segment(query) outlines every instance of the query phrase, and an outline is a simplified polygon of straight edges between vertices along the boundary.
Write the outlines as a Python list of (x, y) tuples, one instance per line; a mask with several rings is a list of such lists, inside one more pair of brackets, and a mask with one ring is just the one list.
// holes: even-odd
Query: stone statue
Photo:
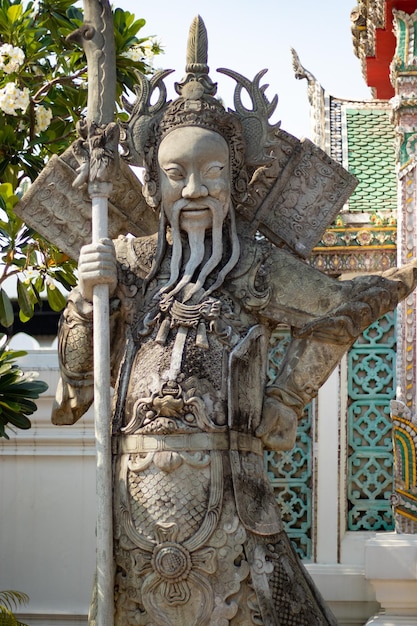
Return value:
[[(229, 70), (220, 70), (236, 80), (235, 111), (227, 111), (215, 97), (216, 87), (209, 76), (206, 30), (198, 17), (190, 30), (185, 78), (175, 86), (179, 97), (167, 103), (163, 80), (168, 72), (159, 72), (149, 81), (139, 76), (138, 97), (121, 132), (125, 161), (145, 167), (143, 190), (150, 214), (159, 213), (159, 232), (141, 237), (125, 236), (82, 247), (79, 262), (80, 286), (71, 293), (59, 327), (61, 378), (53, 414), (54, 424), (70, 424), (79, 419), (92, 403), (92, 288), (97, 282), (109, 284), (114, 400), (112, 423), (115, 595), (115, 625), (126, 626), (158, 624), (168, 626), (324, 625), (336, 623), (291, 547), (264, 470), (263, 450), (286, 450), (293, 446), (298, 418), (358, 335), (376, 318), (395, 307), (416, 285), (416, 263), (380, 276), (366, 276), (342, 283), (315, 270), (303, 260), (356, 184), (351, 177), (310, 142), (300, 142), (269, 122), (277, 101), (268, 102), (259, 75), (252, 82)], [(266, 361), (270, 334), (280, 324), (291, 326), (292, 341), (275, 384), (266, 387)], [(251, 96), (253, 109), (246, 109), (239, 97), (243, 88)]]

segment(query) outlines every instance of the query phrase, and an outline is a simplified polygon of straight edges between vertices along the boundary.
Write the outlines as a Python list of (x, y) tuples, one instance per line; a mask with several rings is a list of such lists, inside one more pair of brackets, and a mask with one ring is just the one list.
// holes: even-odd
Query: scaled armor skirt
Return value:
[(280, 625), (285, 626), (336, 625), (336, 621), (326, 608), (293, 550), (281, 526), (279, 515), (263, 465), (262, 450), (256, 438), (236, 433), (234, 449), (230, 450), (230, 433), (197, 433), (189, 435), (143, 436), (120, 436), (115, 443), (114, 471), (115, 551), (116, 576), (115, 583), (115, 626), (219, 626)]

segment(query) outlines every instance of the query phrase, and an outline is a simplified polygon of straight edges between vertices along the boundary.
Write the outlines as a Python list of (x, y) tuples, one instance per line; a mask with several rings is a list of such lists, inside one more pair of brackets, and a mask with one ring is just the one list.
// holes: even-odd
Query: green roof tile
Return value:
[(397, 194), (395, 164), (394, 129), (389, 120), (389, 114), (387, 110), (373, 108), (363, 109), (346, 109), (348, 153), (348, 170), (357, 176), (359, 183), (349, 202), (349, 211), (356, 212), (387, 212), (396, 211), (397, 205)]

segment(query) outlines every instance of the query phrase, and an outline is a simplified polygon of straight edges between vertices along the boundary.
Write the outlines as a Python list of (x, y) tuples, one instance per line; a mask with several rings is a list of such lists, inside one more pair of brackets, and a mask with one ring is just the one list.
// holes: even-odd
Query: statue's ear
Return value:
[(161, 201), (160, 187), (158, 183), (146, 173), (144, 182), (142, 186), (142, 194), (147, 204), (153, 209), (157, 209), (160, 207)]

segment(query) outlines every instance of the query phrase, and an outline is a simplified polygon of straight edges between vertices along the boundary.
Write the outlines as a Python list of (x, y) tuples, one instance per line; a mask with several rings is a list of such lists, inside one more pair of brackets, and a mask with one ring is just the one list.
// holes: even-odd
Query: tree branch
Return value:
[(57, 84), (68, 82), (72, 82), (75, 79), (79, 77), (87, 72), (87, 67), (85, 67), (80, 70), (74, 74), (70, 76), (60, 76), (53, 79), (44, 84), (34, 95), (32, 99), (33, 102), (38, 103), (42, 101), (42, 99), (39, 99), (42, 93), (46, 91), (47, 92), (52, 87)]

